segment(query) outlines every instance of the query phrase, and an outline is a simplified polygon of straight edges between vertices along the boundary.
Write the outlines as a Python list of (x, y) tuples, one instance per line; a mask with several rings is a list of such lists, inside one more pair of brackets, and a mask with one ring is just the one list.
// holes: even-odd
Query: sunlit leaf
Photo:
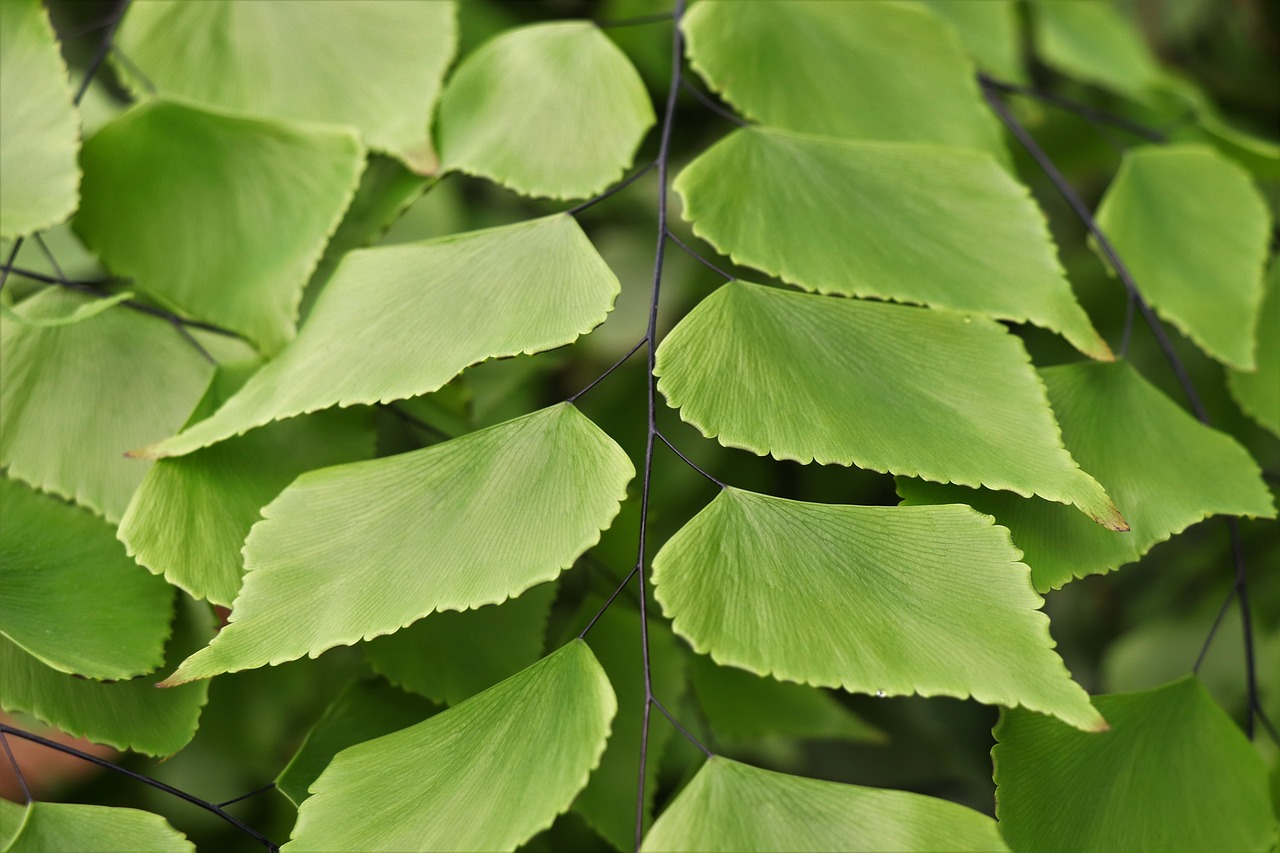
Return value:
[(286, 124), (201, 110), (184, 104), (155, 100), (136, 107), (107, 125), (84, 144), (82, 202), (73, 224), (78, 234), (114, 273), (133, 278), (135, 287), (185, 314), (240, 332), (270, 353), (277, 351), (293, 336), (302, 289), (355, 191), (364, 160), (362, 147), (352, 132), (338, 128)]
[(8, 478), (0, 478), (0, 588), (0, 632), (27, 652), (57, 670), (98, 679), (123, 679), (154, 670), (161, 663), (173, 613), (173, 589), (161, 579), (150, 576), (126, 556), (108, 524), (85, 510), (36, 492)]
[(1092, 83), (1140, 100), (1159, 80), (1161, 72), (1149, 48), (1136, 28), (1107, 0), (1091, 2), (1060, 2), (1056, 0), (1040, 0), (1031, 4), (1031, 16), (1036, 58), (1070, 78)]
[(210, 418), (145, 452), (149, 455), (181, 455), (274, 420), (333, 406), (385, 402), (434, 392), (468, 366), (487, 359), (535, 352), (568, 344), (604, 321), (621, 286), (571, 216), (558, 215), (522, 223), (420, 243), (362, 250), (349, 255), (326, 286), (296, 340)]
[(63, 221), (75, 210), (80, 176), (77, 160), (80, 145), (79, 118), (74, 107), (67, 72), (46, 13), (40, 0), (8, 0), (0, 4), (0, 169), (4, 185), (0, 198), (0, 238), (26, 235)]
[(562, 404), (419, 451), (305, 473), (262, 511), (265, 520), (254, 527), (245, 545), (245, 581), (227, 624), (208, 648), (189, 659), (165, 682), (171, 684), (289, 660), (394, 632), (437, 610), (463, 610), (504, 601), (557, 576), (596, 541), (615, 516), (634, 470), (624, 451), (573, 406)]
[(288, 851), (349, 849), (365, 851), (510, 850), (551, 824), (556, 815), (566, 810), (600, 759), (617, 704), (607, 678), (585, 643), (575, 640), (552, 655), (465, 702), (412, 727), (342, 751), (312, 786), (313, 795), (303, 803)]
[(555, 584), (541, 584), (508, 601), (483, 606), (473, 610), (436, 612), (392, 634), (376, 638), (364, 646), (365, 657), (373, 668), (394, 684), (443, 704), (454, 705), (532, 664), (542, 657), (548, 616), (556, 593)]
[(848, 464), (943, 482), (980, 485), (1072, 504), (1112, 529), (1124, 529), (1124, 521), (1096, 481), (1080, 470), (1064, 449), (1043, 388), (1018, 340), (991, 319), (880, 303), (806, 295), (736, 281), (723, 287), (690, 312), (660, 345), (657, 356), (658, 387), (684, 419), (724, 445), (803, 462)]
[(754, 0), (750, 3), (704, 0), (692, 7), (683, 24), (691, 63), (707, 83), (746, 117), (772, 127), (817, 135), (888, 141), (929, 142), (988, 151), (1005, 156), (998, 123), (982, 102), (971, 62), (949, 27), (923, 9), (882, 2), (831, 3), (824, 0)]
[(8, 823), (12, 816), (20, 819), (21, 825), (17, 834), (5, 849), (6, 853), (59, 853), (63, 851), (93, 851), (97, 853), (134, 853), (141, 850), (157, 853), (194, 853), (195, 846), (159, 815), (135, 809), (64, 803), (36, 802), (28, 805), (25, 810), (9, 804), (0, 813)]
[(465, 58), (450, 79), (440, 104), (437, 134), (443, 168), (488, 178), (526, 195), (572, 198), (590, 196), (620, 179), (655, 117), (641, 78), (623, 52), (591, 22), (575, 21), (526, 26), (503, 33)]
[(1073, 579), (1107, 571), (1136, 560), (1153, 547), (1202, 519), (1217, 514), (1275, 517), (1272, 499), (1257, 464), (1232, 437), (1203, 425), (1147, 381), (1129, 364), (1071, 364), (1041, 370), (1065, 443), (1074, 457), (1101, 482), (1123, 512), (1131, 530), (1120, 536), (1059, 505), (986, 491), (900, 479), (899, 492), (909, 504), (965, 503), (994, 516), (998, 523), (1009, 528), (1040, 592), (1060, 588)]
[(747, 671), (734, 667), (717, 666), (705, 657), (695, 657), (690, 672), (692, 686), (705, 716), (718, 737), (740, 741), (775, 736), (802, 738), (839, 739), (862, 742), (884, 740), (884, 735), (823, 690), (812, 686), (759, 677)]
[(269, 426), (182, 457), (158, 460), (141, 483), (121, 522), (118, 536), (136, 561), (196, 597), (229, 607), (240, 588), (243, 573), (241, 550), (252, 525), (260, 519), (260, 511), (302, 472), (372, 456), (374, 439), (368, 411), (321, 412)]
[(1259, 316), (1255, 371), (1248, 373), (1236, 370), (1227, 370), (1227, 382), (1231, 394), (1244, 411), (1273, 433), (1280, 437), (1280, 334), (1275, 331), (1280, 328), (1280, 260), (1273, 259), (1264, 283), (1265, 293), (1259, 311)]
[(1054, 714), (1079, 728), (1096, 729), (1106, 726), (1054, 651), (1046, 615), (1006, 531), (967, 507), (867, 507), (803, 503), (727, 488), (665, 545), (654, 560), (655, 594), (679, 635), (720, 663), (792, 681), (879, 695), (970, 696), (986, 704), (1021, 705)]
[(931, 146), (822, 139), (757, 128), (737, 131), (698, 157), (674, 182), (696, 234), (740, 264), (754, 267), (810, 291), (876, 297), (987, 314), (1000, 319), (1033, 323), (1061, 334), (1082, 352), (1104, 360), (1112, 357), (1073, 295), (1055, 255), (1043, 216), (1026, 190), (984, 153)]
[[(1160, 147), (1148, 146), (1129, 151), (1098, 209), (1097, 220), (1152, 306), (1213, 357), (1237, 369), (1252, 370), (1255, 365), (1255, 334), (1258, 324), (1271, 222), (1266, 203), (1243, 169), (1204, 146), (1181, 145)], [(1275, 338), (1275, 326), (1260, 328), (1258, 335)]]
[(980, 3), (969, 0), (923, 0), (925, 6), (933, 13), (953, 27), (963, 45), (979, 67), (1005, 80), (1021, 81), (1024, 77), (1019, 15), (1016, 0), (986, 0)]
[(126, 291), (96, 299), (88, 300), (75, 305), (68, 305), (65, 314), (36, 317), (30, 317), (15, 309), (9, 300), (9, 291), (5, 291), (0, 297), (0, 315), (19, 325), (43, 328), (72, 325), (91, 318), (135, 296), (132, 292)]
[[(125, 681), (103, 683), (72, 676), (51, 669), (0, 636), (0, 707), (13, 712), (28, 713), (66, 732), (100, 743), (157, 756), (172, 755), (188, 743), (196, 732), (201, 709), (207, 699), (208, 681), (165, 690), (155, 689), (156, 676), (144, 676)], [(212, 616), (208, 608), (190, 603), (181, 608), (166, 653), (165, 667), (171, 667), (207, 642), (213, 633)]]
[(436, 168), (427, 129), (446, 69), (454, 54), (457, 39), (454, 2), (409, 3), (387, 0), (327, 0), (320, 15), (312, 3), (297, 0), (245, 3), (234, 0), (204, 0), (198, 3), (162, 1), (132, 4), (116, 38), (129, 61), (117, 64), (135, 97), (156, 91), (200, 104), (271, 119), (288, 119), (355, 127), (371, 148), (396, 154), (424, 174)]
[(275, 781), (278, 788), (296, 807), (308, 798), (308, 789), (337, 753), (348, 747), (391, 733), (418, 723), (436, 713), (438, 708), (427, 699), (392, 687), (380, 680), (355, 681), (325, 710), (324, 714), (308, 734), (302, 745)]
[(641, 849), (646, 853), (712, 851), (809, 851), (819, 853), (834, 851), (906, 851), (929, 853), (940, 851), (1007, 851), (992, 818), (954, 803), (908, 792), (870, 788), (806, 778), (761, 769), (720, 757), (710, 759), (677, 797), (650, 830)]
[(1096, 702), (1111, 724), (1111, 731), (1095, 735), (1079, 732), (1053, 719), (1021, 710), (1006, 711), (995, 731), (997, 743), (993, 751), (1000, 829), (1014, 850), (1058, 851), (1215, 850), (1271, 850), (1276, 843), (1276, 819), (1270, 807), (1267, 768), (1248, 740), (1191, 675), (1153, 691), (1096, 697)]
[[(125, 452), (171, 433), (184, 422), (208, 387), (214, 367), (166, 322), (117, 306), (74, 325), (45, 328), (23, 326), (0, 316), (0, 465), (8, 465), (8, 475), (75, 501), (117, 522), (150, 466), (147, 462), (125, 458)], [(36, 319), (66, 315), (93, 301), (91, 297), (51, 288), (21, 302), (22, 312)]]

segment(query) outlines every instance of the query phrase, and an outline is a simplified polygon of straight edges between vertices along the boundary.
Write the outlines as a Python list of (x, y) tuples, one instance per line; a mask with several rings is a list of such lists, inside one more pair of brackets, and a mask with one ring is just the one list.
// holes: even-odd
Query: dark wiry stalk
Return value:
[(259, 788), (235, 798), (216, 804), (219, 809), (229, 805), (242, 801), (276, 788), (276, 783), (273, 781)]
[(598, 195), (579, 204), (565, 211), (569, 215), (576, 215), (619, 192), (646, 174), (657, 165), (656, 161), (648, 164), (637, 170), (621, 181)]
[(1152, 142), (1163, 143), (1170, 141), (1167, 135), (1157, 130), (1123, 116), (1093, 107), (1038, 88), (1020, 85), (997, 79), (985, 74), (980, 73), (978, 77), (980, 85), (1002, 92), (1026, 96), (1074, 113), (1095, 124), (1114, 127)]
[(581, 397), (610, 375), (627, 361), (643, 346), (648, 342), (647, 336), (642, 338), (612, 365), (586, 386), (568, 398), (567, 402), (574, 403)]
[(24, 796), (25, 802), (29, 804), (33, 802), (33, 798), (23, 773), (8, 741), (7, 737), (3, 731), (0, 731), (0, 742), (11, 766)]
[(672, 232), (668, 231), (667, 236), (696, 261), (720, 275), (728, 281), (735, 281), (737, 277), (730, 274), (711, 262), (689, 246), (676, 235)]

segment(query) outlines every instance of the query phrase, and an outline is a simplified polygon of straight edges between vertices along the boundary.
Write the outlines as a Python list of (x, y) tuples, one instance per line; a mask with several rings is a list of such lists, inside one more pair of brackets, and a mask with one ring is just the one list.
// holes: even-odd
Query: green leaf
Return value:
[(1055, 0), (1042, 0), (1031, 4), (1032, 30), (1038, 59), (1068, 77), (1095, 84), (1141, 101), (1159, 81), (1162, 73), (1151, 51), (1138, 32), (1108, 0), (1100, 2), (1059, 2)]
[(1250, 743), (1192, 675), (1163, 687), (1145, 692), (1096, 697), (1096, 704), (1112, 724), (1109, 733), (1084, 734), (1046, 717), (1020, 710), (1006, 711), (995, 731), (997, 743), (993, 750), (1000, 829), (1013, 849), (1045, 851), (1225, 850), (1271, 850), (1276, 842), (1276, 819), (1270, 807), (1267, 769)]
[[(21, 827), (9, 846), (5, 848), (6, 853), (58, 853), (62, 851), (93, 851), (97, 853), (135, 853), (141, 849), (158, 853), (195, 853), (195, 846), (159, 815), (134, 809), (63, 803), (35, 802), (28, 805), (21, 817)], [(7, 807), (3, 813), (7, 823), (10, 811)]]
[(443, 168), (488, 178), (523, 194), (563, 199), (591, 196), (621, 178), (655, 116), (641, 78), (627, 58), (592, 22), (572, 21), (521, 27), (499, 35), (465, 58), (451, 78), (440, 103), (437, 133)]
[(1127, 362), (1111, 364), (1071, 364), (1040, 370), (1062, 428), (1064, 441), (1073, 456), (1099, 480), (1123, 511), (1131, 530), (1121, 536), (1092, 524), (1068, 508), (1038, 500), (1028, 501), (1005, 494), (900, 479), (898, 489), (909, 505), (965, 503), (995, 517), (998, 523), (1009, 528), (1040, 592), (1060, 588), (1077, 577), (1106, 572), (1137, 560), (1153, 546), (1214, 514), (1275, 517), (1271, 496), (1255, 460), (1232, 437), (1203, 425), (1148, 382)]
[(118, 537), (138, 563), (194, 596), (229, 607), (240, 588), (243, 575), (241, 549), (262, 508), (303, 472), (372, 456), (375, 442), (368, 411), (321, 412), (275, 424), (183, 457), (158, 460), (141, 483), (121, 521)]
[(1124, 521), (1103, 490), (1065, 451), (1044, 391), (1019, 341), (991, 319), (871, 302), (805, 295), (734, 281), (715, 292), (684, 318), (657, 349), (658, 388), (686, 421), (723, 444), (782, 459), (857, 466), (944, 482), (983, 485), (1075, 505), (1108, 528), (1125, 529)]
[[(593, 626), (586, 639), (614, 687), (619, 707), (609, 744), (591, 778), (574, 803), (574, 810), (616, 849), (629, 853), (635, 845), (635, 808), (645, 693), (643, 676), (636, 666), (642, 659), (640, 617), (637, 609), (625, 601), (615, 601)], [(651, 616), (648, 632), (652, 687), (656, 696), (668, 707), (676, 707), (685, 688), (684, 660), (676, 638), (665, 624)], [(645, 821), (651, 816), (658, 785), (661, 754), (676, 732), (655, 707), (651, 712), (645, 782)], [(605, 603), (603, 596), (588, 595), (571, 624), (579, 631)]]
[(988, 0), (976, 3), (969, 0), (923, 0), (925, 8), (952, 26), (961, 42), (980, 68), (1008, 81), (1021, 81), (1025, 78), (1018, 9), (1015, 0)]
[(551, 824), (556, 815), (566, 810), (600, 759), (617, 704), (607, 678), (585, 643), (575, 640), (552, 655), (465, 702), (412, 727), (342, 751), (312, 786), (313, 796), (303, 803), (287, 851), (322, 850), (510, 850)]
[(124, 301), (131, 299), (135, 294), (127, 291), (87, 301), (73, 307), (69, 306), (66, 314), (41, 317), (29, 317), (15, 310), (9, 299), (9, 293), (0, 293), (0, 315), (19, 325), (43, 328), (72, 325), (91, 318)]
[(531, 665), (542, 656), (548, 617), (556, 592), (555, 584), (543, 584), (526, 591), (517, 598), (471, 610), (438, 612), (392, 634), (376, 638), (364, 646), (365, 656), (373, 669), (401, 688), (418, 693), (442, 704), (454, 705)]
[[(158, 756), (172, 755), (186, 745), (196, 732), (201, 709), (207, 699), (208, 681), (159, 691), (152, 676), (110, 683), (97, 682), (57, 672), (0, 636), (0, 707), (13, 712), (28, 713), (70, 734), (112, 746)], [(166, 653), (166, 667), (171, 667), (207, 642), (213, 633), (212, 615), (206, 607), (189, 602), (180, 611)]]
[(8, 799), (0, 798), (0, 850), (7, 851), (10, 843), (20, 830), (26, 817), (27, 811), (26, 807)]
[(720, 757), (710, 758), (654, 825), (641, 848), (644, 853), (711, 851), (841, 851), (999, 851), (1007, 851), (991, 818), (954, 803), (917, 794), (823, 781), (760, 769)]
[(883, 734), (823, 690), (807, 685), (783, 682), (770, 678), (762, 678), (740, 668), (717, 666), (705, 657), (695, 657), (690, 672), (692, 685), (700, 706), (717, 736), (739, 742), (774, 736), (795, 738), (838, 739), (860, 742), (882, 742), (885, 738)]
[[(133, 493), (151, 465), (123, 456), (128, 451), (171, 433), (182, 425), (208, 387), (214, 368), (165, 321), (118, 307), (73, 325), (43, 328), (20, 325), (0, 316), (0, 357), (4, 380), (0, 385), (0, 465), (8, 465), (8, 475), (46, 491), (69, 498), (115, 522), (121, 518)], [(62, 317), (94, 302), (94, 298), (51, 288), (21, 302), (24, 313), (33, 318)]]
[(1175, 145), (1161, 147), (1145, 146), (1128, 151), (1099, 208), (1097, 220), (1151, 305), (1211, 356), (1235, 368), (1252, 371), (1255, 366), (1255, 336), (1258, 325), (1271, 223), (1266, 204), (1243, 169), (1205, 146)]
[(0, 4), (0, 174), (4, 174), (4, 190), (0, 197), (0, 239), (21, 236), (50, 227), (70, 216), (77, 206), (80, 172), (76, 161), (80, 146), (79, 117), (74, 106), (67, 72), (45, 10), (39, 0), (8, 0)]
[(1255, 371), (1248, 373), (1231, 369), (1227, 370), (1227, 384), (1233, 397), (1244, 411), (1260, 424), (1280, 438), (1280, 335), (1274, 331), (1280, 327), (1280, 260), (1273, 259), (1264, 282), (1265, 291), (1259, 314)]
[(1086, 355), (1109, 360), (1112, 355), (1075, 299), (1055, 255), (1043, 217), (1027, 191), (986, 154), (934, 146), (821, 139), (756, 128), (736, 131), (700, 156), (677, 177), (674, 186), (685, 202), (684, 217), (694, 223), (694, 232), (737, 263), (750, 266), (813, 292), (875, 297), (987, 314), (1000, 319), (1031, 323), (1059, 333)]
[(973, 65), (952, 30), (924, 9), (879, 2), (833, 3), (822, 0), (755, 0), (749, 3), (702, 1), (692, 8), (683, 23), (691, 64), (705, 82), (748, 118), (775, 128), (817, 135), (898, 142), (928, 142), (979, 149), (1006, 157), (998, 123), (985, 106), (976, 83)]
[(165, 683), (176, 684), (225, 672), (278, 663), (394, 632), (437, 610), (462, 610), (499, 602), (556, 577), (599, 539), (618, 511), (634, 469), (622, 449), (570, 404), (562, 404), (422, 450), (303, 474), (262, 512), (265, 520), (254, 527), (245, 545), (245, 580), (229, 621), (210, 646), (187, 660)]
[(655, 594), (675, 628), (699, 653), (710, 653), (716, 662), (787, 680), (879, 695), (970, 696), (985, 704), (1022, 705), (1059, 716), (1073, 726), (1088, 729), (1106, 728), (1084, 690), (1074, 683), (1054, 648), (1040, 599), (1006, 531), (967, 507), (867, 507), (803, 503), (727, 488), (665, 544), (653, 561)]
[(349, 747), (399, 730), (420, 722), (437, 712), (438, 708), (425, 698), (392, 687), (380, 680), (354, 681), (325, 711), (321, 718), (308, 734), (302, 745), (275, 781), (277, 788), (296, 806), (300, 806), (309, 796), (308, 790), (337, 753)]
[(293, 336), (301, 291), (355, 192), (365, 153), (352, 132), (339, 128), (285, 124), (206, 111), (178, 103), (154, 100), (132, 109), (97, 132), (84, 146), (82, 202), (73, 224), (78, 234), (114, 273), (134, 279), (134, 288), (181, 312), (243, 334), (267, 352), (276, 352)]
[(310, 4), (293, 2), (243, 3), (232, 0), (204, 0), (198, 3), (162, 1), (131, 5), (116, 39), (129, 61), (116, 64), (135, 98), (154, 91), (198, 104), (261, 117), (356, 127), (369, 147), (397, 155), (423, 174), (432, 172), (436, 165), (428, 134), (431, 115), (456, 48), (455, 4), (451, 2), (407, 3), (390, 0), (328, 0), (321, 15)]
[(487, 359), (532, 353), (569, 344), (604, 321), (621, 286), (572, 217), (560, 214), (537, 220), (415, 244), (375, 248), (351, 253), (326, 286), (296, 341), (256, 375), (213, 416), (143, 453), (160, 456), (181, 455), (275, 420), (336, 405), (371, 404), (416, 396), (437, 390), (465, 368)]
[(125, 556), (109, 525), (87, 511), (34, 491), (6, 477), (0, 479), (0, 586), (5, 590), (0, 602), (0, 633), (48, 666), (64, 672), (100, 679), (123, 679), (154, 670), (161, 662), (173, 615), (173, 589), (145, 572)]

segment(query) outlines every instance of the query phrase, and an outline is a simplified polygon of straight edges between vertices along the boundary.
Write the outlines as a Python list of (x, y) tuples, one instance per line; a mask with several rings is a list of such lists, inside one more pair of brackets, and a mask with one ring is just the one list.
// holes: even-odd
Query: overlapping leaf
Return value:
[(457, 42), (454, 2), (408, 3), (391, 0), (328, 0), (321, 15), (313, 4), (299, 0), (274, 0), (268, 3), (244, 3), (233, 0), (204, 0), (198, 3), (160, 1), (131, 6), (116, 37), (129, 62), (119, 63), (123, 78), (137, 97), (156, 92), (212, 107), (267, 118), (347, 125), (358, 129), (369, 147), (396, 154), (424, 174), (436, 168), (428, 133), (431, 115)]
[(1097, 219), (1150, 304), (1213, 357), (1237, 369), (1252, 370), (1255, 365), (1255, 334), (1274, 336), (1274, 327), (1257, 330), (1263, 291), (1262, 281), (1271, 224), (1266, 204), (1243, 169), (1204, 146), (1143, 147), (1128, 152), (1099, 209)]
[(1111, 723), (1111, 732), (1085, 735), (1052, 719), (1018, 709), (1006, 711), (995, 731), (997, 743), (993, 751), (997, 789), (997, 810), (1001, 831), (1014, 849), (1043, 851), (1226, 850), (1271, 850), (1276, 843), (1276, 818), (1270, 807), (1266, 765), (1239, 729), (1191, 675), (1157, 690), (1097, 697), (1095, 702)]
[[(207, 389), (214, 368), (166, 322), (117, 306), (74, 325), (44, 328), (25, 326), (0, 316), (0, 465), (8, 465), (8, 474), (46, 491), (70, 498), (115, 522), (121, 518), (133, 493), (150, 467), (146, 462), (125, 458), (125, 452), (171, 433), (185, 421)], [(48, 290), (20, 302), (20, 310), (32, 317), (64, 316), (93, 300), (69, 291)]]
[(18, 825), (17, 832), (5, 849), (6, 853), (54, 853), (58, 851), (91, 850), (97, 853), (135, 853), (141, 849), (158, 853), (194, 853), (195, 847), (160, 815), (135, 809), (51, 802), (33, 802), (24, 807), (0, 800), (0, 815), (6, 827), (13, 821)]
[(1067, 448), (1103, 485), (1122, 509), (1131, 530), (1122, 535), (1100, 528), (1065, 507), (1037, 500), (1027, 501), (1006, 494), (900, 479), (899, 492), (909, 504), (965, 503), (994, 516), (999, 524), (1008, 527), (1031, 569), (1036, 588), (1041, 592), (1062, 587), (1073, 579), (1107, 571), (1136, 560), (1154, 546), (1212, 514), (1274, 517), (1271, 497), (1256, 462), (1233, 438), (1203, 425), (1148, 382), (1128, 363), (1072, 364), (1041, 370)]
[(562, 404), (419, 451), (305, 473), (262, 511), (265, 520), (254, 527), (244, 547), (246, 575), (228, 624), (208, 647), (187, 660), (165, 683), (172, 684), (320, 653), (329, 648), (392, 633), (437, 610), (462, 610), (500, 602), (555, 577), (596, 541), (615, 516), (634, 470), (623, 450), (571, 405)]
[(351, 849), (367, 851), (467, 850), (510, 850), (551, 824), (556, 815), (566, 810), (601, 757), (617, 705), (607, 677), (584, 642), (575, 640), (552, 655), (465, 702), (413, 727), (343, 750), (312, 786), (313, 795), (302, 804), (288, 851)]
[(788, 775), (718, 757), (709, 759), (653, 826), (640, 849), (646, 853), (679, 853), (783, 850), (822, 853), (833, 851), (911, 851), (919, 853), (938, 851), (1007, 851), (992, 818), (954, 803), (913, 793), (856, 786)]
[(662, 343), (657, 354), (658, 387), (683, 418), (723, 444), (782, 459), (853, 465), (939, 481), (986, 486), (1073, 504), (1109, 528), (1124, 529), (1124, 521), (1096, 481), (1080, 470), (1064, 448), (1042, 387), (1019, 341), (990, 319), (886, 304), (804, 295), (736, 281), (726, 285), (690, 312)]
[(207, 111), (178, 103), (157, 100), (141, 104), (107, 125), (84, 144), (82, 202), (73, 222), (77, 232), (113, 272), (135, 279), (135, 287), (185, 314), (240, 332), (268, 352), (278, 351), (294, 334), (297, 310), (303, 287), (355, 191), (364, 160), (364, 149), (351, 131), (338, 128), (292, 125)]
[(521, 27), (500, 35), (465, 58), (451, 78), (440, 103), (437, 134), (443, 168), (488, 178), (526, 195), (572, 198), (593, 195), (621, 178), (655, 116), (641, 78), (627, 58), (592, 22), (572, 21)]
[[(195, 733), (208, 690), (208, 681), (165, 690), (156, 690), (154, 675), (109, 684), (68, 675), (51, 669), (0, 636), (0, 707), (13, 712), (28, 713), (66, 732), (100, 743), (157, 756), (172, 755), (188, 743)], [(180, 609), (173, 636), (166, 650), (166, 667), (173, 666), (206, 643), (213, 633), (212, 616), (208, 608), (193, 605)]]
[(0, 169), (5, 187), (0, 195), (0, 239), (25, 235), (48, 227), (68, 217), (76, 208), (80, 172), (76, 161), (80, 145), (78, 116), (74, 107), (66, 69), (45, 10), (39, 0), (18, 0), (0, 3)]
[(262, 509), (302, 472), (372, 456), (374, 440), (369, 413), (356, 411), (321, 412), (275, 424), (183, 457), (158, 460), (141, 483), (121, 521), (118, 536), (138, 562), (196, 597), (229, 607), (242, 584), (242, 545)]
[(149, 575), (128, 559), (109, 525), (85, 510), (35, 492), (9, 478), (0, 478), (0, 586), (0, 634), (55, 670), (100, 679), (123, 679), (154, 670), (161, 662), (173, 617), (173, 590), (161, 579)]
[(1059, 265), (1042, 215), (1026, 190), (985, 154), (936, 146), (843, 141), (754, 128), (736, 131), (696, 159), (674, 181), (695, 232), (737, 263), (754, 267), (810, 291), (876, 297), (987, 314), (1000, 319), (1033, 323), (1061, 334), (1079, 350), (1097, 359), (1112, 357), (1074, 297)]
[(420, 243), (363, 250), (350, 254), (326, 286), (296, 341), (258, 373), (214, 415), (144, 453), (159, 456), (181, 455), (277, 419), (332, 406), (386, 402), (436, 391), (466, 367), (486, 359), (541, 351), (569, 343), (604, 321), (621, 286), (572, 217), (562, 215)]
[(982, 102), (970, 60), (949, 28), (924, 10), (885, 2), (830, 3), (825, 0), (755, 0), (749, 3), (704, 0), (693, 7), (683, 22), (691, 63), (707, 83), (748, 118), (776, 128), (818, 135), (898, 142), (928, 142), (978, 149), (1005, 156), (997, 122)]
[(1053, 650), (1046, 616), (1006, 531), (967, 507), (860, 507), (803, 503), (727, 488), (665, 545), (654, 560), (655, 594), (679, 634), (720, 663), (783, 679), (880, 695), (920, 694), (971, 697), (988, 704), (1022, 705), (1056, 715), (1077, 728), (1098, 729), (1106, 726)]
[(922, 0), (928, 10), (950, 24), (975, 62), (980, 68), (1006, 80), (1021, 81), (1024, 77), (1019, 15), (1016, 0), (986, 0), (977, 4), (966, 0)]
[(1231, 394), (1244, 411), (1273, 433), (1280, 437), (1280, 334), (1275, 330), (1280, 329), (1280, 260), (1273, 259), (1264, 283), (1265, 291), (1259, 314), (1256, 359), (1256, 368), (1252, 373), (1228, 369), (1227, 382)]
[(1151, 51), (1136, 28), (1109, 2), (1058, 2), (1054, 0), (1041, 0), (1032, 4), (1031, 20), (1037, 58), (1070, 78), (1096, 84), (1121, 94), (1141, 100), (1160, 79), (1161, 72)]
[(397, 686), (420, 694), (442, 704), (454, 705), (531, 665), (542, 656), (547, 622), (556, 591), (555, 584), (544, 584), (526, 591), (517, 598), (464, 611), (447, 611), (435, 613), (393, 634), (376, 638), (364, 646), (365, 657), (373, 668)]

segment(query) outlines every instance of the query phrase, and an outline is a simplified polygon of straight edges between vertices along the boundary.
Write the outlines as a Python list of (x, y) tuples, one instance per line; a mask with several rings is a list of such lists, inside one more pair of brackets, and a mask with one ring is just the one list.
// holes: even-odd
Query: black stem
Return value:
[(718, 104), (708, 95), (687, 80), (682, 80), (683, 87), (689, 92), (705, 107), (720, 117), (740, 127), (745, 128), (750, 126), (748, 122)]
[(235, 798), (216, 804), (217, 808), (222, 808), (232, 804), (237, 803), (276, 788), (276, 783), (273, 781), (266, 785)]
[(707, 472), (691, 460), (670, 441), (660, 430), (657, 434), (657, 438), (664, 444), (688, 466), (708, 480), (722, 489), (728, 487), (725, 483)]
[(578, 639), (584, 639), (589, 632), (629, 584), (639, 571), (639, 567), (635, 566), (617, 586), (613, 592), (588, 623), (578, 636)]
[(1036, 87), (1023, 86), (994, 78), (981, 72), (977, 77), (981, 85), (1001, 92), (1026, 96), (1074, 113), (1093, 123), (1117, 128), (1152, 142), (1165, 143), (1169, 141), (1169, 137), (1160, 131), (1120, 115), (1093, 107)]
[(566, 402), (575, 403), (581, 397), (614, 372), (633, 356), (648, 340), (647, 336), (637, 341), (623, 356), (586, 386), (568, 398)]
[(2, 291), (9, 278), (10, 273), (14, 271), (13, 265), (23, 245), (24, 241), (24, 237), (19, 237), (15, 239), (10, 252), (3, 266), (0, 266), (0, 291)]
[(278, 846), (256, 830), (224, 811), (218, 806), (160, 781), (136, 772), (91, 754), (6, 724), (0, 722), (0, 733), (13, 735), (111, 770), (162, 791), (212, 813), (260, 843), (273, 853), (279, 850)]
[(81, 102), (99, 69), (112, 47), (116, 31), (130, 3), (130, 0), (119, 0), (107, 29), (98, 50), (88, 66), (80, 85), (73, 99), (73, 104), (78, 106)]
[(1255, 724), (1260, 708), (1259, 688), (1257, 678), (1256, 655), (1254, 643), (1251, 609), (1249, 605), (1247, 573), (1242, 541), (1239, 532), (1238, 518), (1228, 516), (1225, 520), (1228, 529), (1234, 565), (1235, 589), (1238, 597), (1241, 616), (1246, 670), (1246, 681), (1250, 713), (1246, 722), (1246, 733), (1252, 739), (1255, 733)]
[(453, 437), (412, 414), (403, 410), (396, 402), (386, 403), (385, 408), (404, 422), (425, 432), (438, 436), (440, 440), (448, 440)]
[(657, 165), (657, 161), (653, 161), (636, 171), (632, 174), (598, 195), (563, 212), (569, 215), (576, 215), (619, 192), (646, 174)]
[(655, 697), (651, 701), (668, 720), (681, 734), (701, 751), (708, 758), (714, 757), (714, 753), (708, 748), (697, 738), (691, 733), (671, 714), (660, 700)]
[(676, 235), (672, 231), (667, 231), (667, 237), (675, 243), (695, 260), (723, 277), (728, 281), (735, 281), (737, 277), (730, 274), (708, 260), (703, 256), (685, 243)]
[(1233, 584), (1218, 611), (1199, 652), (1192, 668), (1193, 673), (1198, 673), (1209, 651), (1213, 641), (1237, 592), (1236, 586)]
[(13, 770), (24, 796), (25, 801), (28, 805), (33, 802), (33, 798), (23, 773), (4, 732), (0, 730), (0, 743), (3, 747), (4, 751)]

